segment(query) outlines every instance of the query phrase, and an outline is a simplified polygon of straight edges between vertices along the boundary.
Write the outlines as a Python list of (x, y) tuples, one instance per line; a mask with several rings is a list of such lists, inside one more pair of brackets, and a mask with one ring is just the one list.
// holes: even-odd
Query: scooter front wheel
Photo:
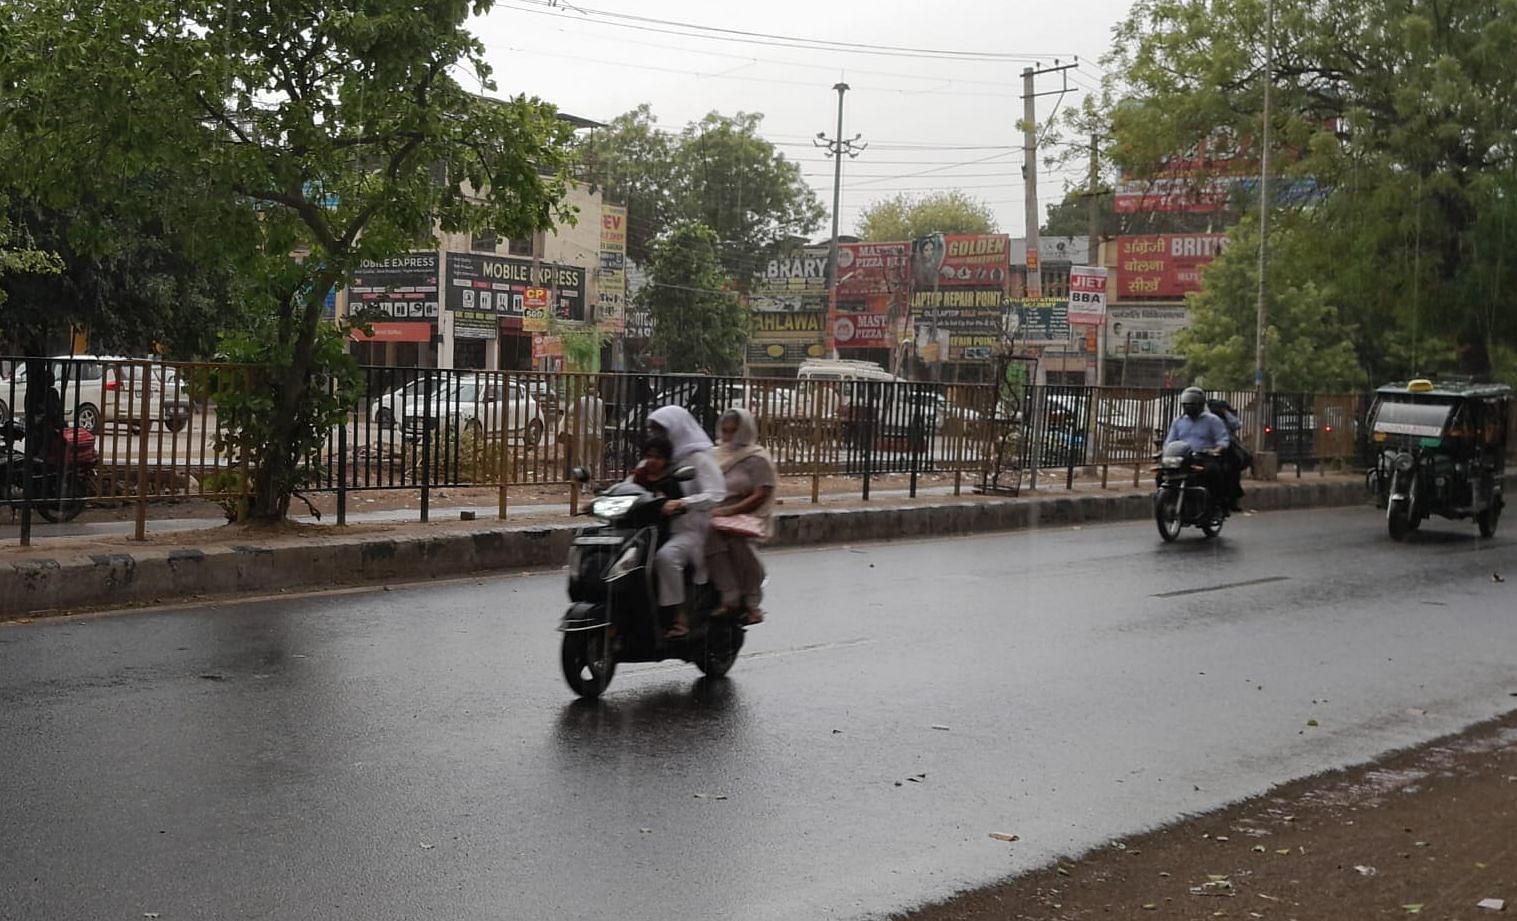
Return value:
[(580, 697), (590, 699), (598, 698), (610, 683), (615, 672), (616, 662), (612, 652), (607, 629), (569, 632), (562, 635), (561, 662), (564, 676), (571, 689)]

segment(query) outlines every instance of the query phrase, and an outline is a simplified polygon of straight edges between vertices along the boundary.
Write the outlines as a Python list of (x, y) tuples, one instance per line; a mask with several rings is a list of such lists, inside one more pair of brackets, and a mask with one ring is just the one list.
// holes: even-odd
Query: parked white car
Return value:
[[(99, 435), (105, 423), (119, 423), (137, 432), (145, 415), (149, 423), (158, 422), (172, 432), (180, 431), (188, 423), (190, 415), (187, 399), (181, 394), (169, 393), (166, 400), (161, 366), (123, 357), (82, 355), (78, 356), (57, 356), (49, 361), (54, 388), (61, 394), (66, 422)], [(8, 419), (25, 404), (28, 386), (26, 363), (17, 361), (11, 377), (0, 380), (0, 419)]]
[(398, 426), (406, 435), (420, 435), (429, 423), (435, 429), (440, 427), (473, 434), (477, 437), (516, 437), (529, 446), (540, 444), (546, 430), (546, 424), (538, 404), (520, 383), (489, 374), (460, 373), (429, 375), (423, 372), (423, 376), (396, 389), (371, 402), (368, 412), (372, 423), (387, 428)]

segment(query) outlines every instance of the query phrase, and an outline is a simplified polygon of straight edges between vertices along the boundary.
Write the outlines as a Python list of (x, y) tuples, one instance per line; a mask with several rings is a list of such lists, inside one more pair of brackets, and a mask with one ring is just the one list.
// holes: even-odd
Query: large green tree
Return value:
[[(1517, 55), (1517, 3), (1455, 0), (1433, 3), (1375, 0), (1351, 4), (1277, 0), (1273, 65), (1267, 67), (1265, 5), (1259, 0), (1142, 0), (1119, 29), (1109, 68), (1122, 76), (1126, 96), (1112, 106), (1113, 152), (1122, 166), (1140, 174), (1205, 141), (1230, 137), (1246, 162), (1260, 150), (1264, 84), (1272, 87), (1277, 189), (1310, 180), (1320, 196), (1280, 199), (1276, 208), (1302, 211), (1302, 220), (1282, 220), (1281, 250), (1313, 257), (1270, 259), (1269, 288), (1318, 292), (1369, 376), (1454, 368), (1477, 374), (1492, 370), (1517, 340), (1517, 317), (1503, 306), (1517, 276), (1508, 254), (1517, 184), (1517, 106), (1517, 72), (1508, 63)], [(1290, 351), (1311, 351), (1316, 340), (1293, 338), (1271, 323), (1271, 354), (1288, 363)], [(1252, 322), (1241, 315), (1231, 331), (1245, 346), (1236, 353), (1252, 355)]]
[(279, 0), (253, 5), (227, 0), (37, 0), (13, 10), (0, 23), (0, 137), (6, 137), (11, 181), (23, 193), (54, 208), (93, 198), (128, 204), (157, 187), (193, 191), (168, 215), (177, 232), (239, 267), (258, 284), (248, 293), (260, 314), (248, 332), (225, 343), (227, 356), (258, 363), (267, 370), (235, 405), (233, 446), (252, 465), (252, 517), (282, 520), (307, 458), (351, 402), (342, 332), (325, 321), (325, 293), (364, 259), (384, 257), (432, 236), (434, 228), (521, 237), (571, 217), (563, 205), (569, 128), (538, 100), (488, 100), (462, 87), (455, 72), (492, 89), (480, 42), (465, 28), (468, 16), (488, 11), (487, 0), (344, 0), (327, 6)]
[(697, 222), (682, 222), (653, 244), (647, 284), (638, 294), (639, 302), (652, 312), (654, 330), (649, 349), (671, 372), (733, 374), (741, 371), (748, 334), (748, 314), (737, 294), (727, 282), (719, 251), (719, 239), (713, 230)]
[(220, 332), (240, 328), (243, 318), (242, 278), (230, 267), (213, 263), (199, 264), (188, 258), (189, 244), (167, 229), (160, 218), (141, 207), (125, 212), (82, 203), (61, 210), (28, 201), (10, 209), (13, 226), (24, 230), (32, 246), (52, 255), (46, 271), (0, 272), (0, 332), (41, 349), (47, 339), (62, 339), (72, 327), (87, 330), (93, 351), (131, 355), (147, 354), (159, 345), (172, 359), (208, 358), (216, 349)]
[(711, 114), (673, 134), (660, 129), (650, 107), (643, 105), (614, 119), (607, 129), (597, 131), (581, 153), (593, 179), (604, 186), (609, 200), (623, 202), (629, 209), (628, 254), (635, 262), (647, 262), (657, 240), (681, 223), (695, 220), (716, 233), (722, 268), (740, 287), (783, 241), (813, 233), (820, 227), (824, 213), (812, 189), (803, 178), (798, 164), (788, 159), (759, 134), (763, 116), (757, 113)]
[(995, 233), (997, 228), (993, 213), (988, 205), (959, 190), (952, 190), (919, 196), (903, 193), (871, 203), (862, 211), (858, 225), (858, 236), (865, 241), (876, 242), (911, 240), (931, 233), (976, 234)]

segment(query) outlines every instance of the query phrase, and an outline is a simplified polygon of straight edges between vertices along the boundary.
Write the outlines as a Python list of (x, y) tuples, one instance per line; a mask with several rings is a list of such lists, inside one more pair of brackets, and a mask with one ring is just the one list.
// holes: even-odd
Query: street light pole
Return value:
[(1255, 377), (1257, 422), (1255, 426), (1256, 452), (1263, 450), (1266, 345), (1265, 344), (1267, 315), (1266, 292), (1267, 255), (1270, 202), (1269, 190), (1271, 133), (1271, 92), (1272, 86), (1274, 27), (1274, 0), (1266, 0), (1265, 60), (1263, 98), (1263, 119), (1260, 184), (1260, 228), (1258, 282), (1256, 313), (1256, 370)]
[(829, 263), (827, 279), (827, 311), (824, 335), (827, 343), (829, 359), (838, 357), (834, 330), (837, 310), (838, 262), (840, 223), (841, 175), (843, 157), (856, 158), (868, 145), (853, 146), (863, 135), (857, 134), (851, 139), (843, 139), (844, 97), (850, 87), (843, 81), (833, 86), (838, 95), (837, 132), (830, 140), (824, 132), (819, 132), (813, 145), (825, 149), (826, 155), (835, 159), (831, 238), (829, 250)]

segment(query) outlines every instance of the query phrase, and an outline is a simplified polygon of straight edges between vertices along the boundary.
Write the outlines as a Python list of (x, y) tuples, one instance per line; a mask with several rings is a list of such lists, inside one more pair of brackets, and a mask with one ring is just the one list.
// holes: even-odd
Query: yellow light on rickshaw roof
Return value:
[(1432, 381), (1425, 379), (1416, 379), (1409, 382), (1407, 386), (1408, 392), (1415, 393), (1426, 393), (1434, 390), (1434, 385)]

